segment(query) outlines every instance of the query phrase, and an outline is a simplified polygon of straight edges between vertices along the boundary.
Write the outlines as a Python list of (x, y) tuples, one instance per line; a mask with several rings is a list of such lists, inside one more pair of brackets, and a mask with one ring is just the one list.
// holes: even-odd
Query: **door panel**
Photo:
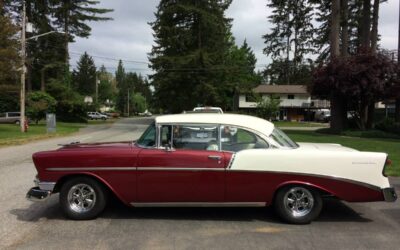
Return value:
[(227, 163), (223, 153), (218, 151), (194, 150), (181, 149), (173, 151), (167, 151), (163, 149), (143, 149), (139, 155), (137, 175), (138, 191), (138, 202), (220, 202), (224, 201), (225, 185), (225, 167)]

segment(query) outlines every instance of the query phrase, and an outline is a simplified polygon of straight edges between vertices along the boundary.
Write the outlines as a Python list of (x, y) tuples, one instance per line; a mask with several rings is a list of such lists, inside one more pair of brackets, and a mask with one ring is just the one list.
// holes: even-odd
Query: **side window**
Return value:
[(219, 150), (218, 141), (218, 125), (199, 125), (183, 124), (181, 125), (174, 125), (172, 128), (173, 133), (172, 134), (173, 147), (177, 149), (204, 150)]
[(269, 144), (263, 139), (254, 133), (234, 126), (229, 126), (225, 125), (221, 127), (221, 142), (222, 150), (229, 151), (237, 152), (243, 150), (248, 149), (269, 148)]
[(154, 147), (156, 144), (156, 130), (155, 125), (154, 123), (150, 125), (138, 140), (137, 143), (139, 146), (146, 147)]

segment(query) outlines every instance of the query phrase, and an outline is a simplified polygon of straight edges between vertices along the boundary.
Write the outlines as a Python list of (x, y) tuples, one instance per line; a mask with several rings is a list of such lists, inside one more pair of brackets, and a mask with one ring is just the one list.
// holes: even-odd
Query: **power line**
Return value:
[[(192, 67), (182, 68), (166, 68), (160, 70), (167, 72), (181, 72), (179, 71), (188, 72), (211, 71), (237, 70), (244, 69), (251, 69), (253, 66), (233, 66), (221, 65), (218, 65), (207, 68)], [(150, 62), (143, 61), (130, 59), (120, 59), (107, 56), (99, 55), (94, 55), (87, 51), (83, 52), (69, 50), (69, 54), (80, 56), (86, 52), (90, 57), (97, 58), (112, 61), (121, 61), (125, 63), (143, 64), (150, 65)], [(124, 69), (131, 70), (154, 71), (152, 69), (146, 68), (130, 68), (124, 67)], [(253, 68), (263, 68), (269, 65), (266, 64), (256, 64)], [(61, 48), (53, 45), (47, 45), (48, 47)], [(117, 67), (111, 67), (109, 66), (105, 68), (117, 69)]]

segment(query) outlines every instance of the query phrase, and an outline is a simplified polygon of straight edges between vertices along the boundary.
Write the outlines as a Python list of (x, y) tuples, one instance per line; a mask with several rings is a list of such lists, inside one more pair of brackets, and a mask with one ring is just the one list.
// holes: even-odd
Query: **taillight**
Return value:
[(382, 174), (386, 177), (388, 176), (385, 174), (386, 167), (390, 166), (392, 163), (392, 162), (387, 156), (385, 163)]

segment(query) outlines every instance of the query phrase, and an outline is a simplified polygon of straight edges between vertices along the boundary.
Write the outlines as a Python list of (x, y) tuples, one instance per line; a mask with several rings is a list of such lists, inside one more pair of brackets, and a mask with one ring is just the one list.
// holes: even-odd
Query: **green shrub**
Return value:
[(388, 118), (386, 119), (385, 119), (375, 125), (375, 128), (383, 131), (391, 133), (400, 134), (400, 123), (396, 123), (394, 119)]
[(36, 122), (36, 124), (42, 119), (46, 118), (46, 113), (54, 113), (56, 109), (56, 101), (53, 97), (46, 93), (41, 91), (35, 91), (30, 93), (29, 93), (27, 97), (27, 116)]
[(57, 104), (56, 109), (57, 120), (67, 122), (87, 122), (87, 105), (83, 102), (84, 98), (76, 92), (62, 83), (57, 80), (51, 80), (47, 87), (47, 92), (53, 96), (57, 100)]

